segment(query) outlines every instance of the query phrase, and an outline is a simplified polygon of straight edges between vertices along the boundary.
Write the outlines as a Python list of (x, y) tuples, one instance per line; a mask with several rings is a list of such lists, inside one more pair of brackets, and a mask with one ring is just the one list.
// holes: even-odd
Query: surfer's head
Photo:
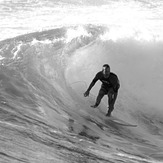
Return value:
[(104, 64), (102, 68), (102, 71), (105, 78), (108, 78), (110, 74), (110, 66), (108, 64)]

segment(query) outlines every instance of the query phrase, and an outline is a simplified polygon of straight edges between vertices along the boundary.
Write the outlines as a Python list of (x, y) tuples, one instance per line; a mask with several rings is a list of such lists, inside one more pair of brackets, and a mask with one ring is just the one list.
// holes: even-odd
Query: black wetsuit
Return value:
[(108, 78), (105, 78), (102, 71), (98, 72), (92, 82), (95, 84), (99, 79), (102, 83), (101, 88), (102, 89), (106, 91), (106, 94), (110, 88), (113, 88), (114, 92), (115, 92), (117, 93), (120, 86), (119, 81), (117, 75), (115, 75), (115, 74), (111, 72)]
[(92, 81), (92, 85), (94, 85), (99, 79), (102, 83), (101, 88), (99, 91), (98, 95), (96, 99), (96, 103), (95, 103), (94, 107), (96, 107), (100, 104), (101, 100), (102, 99), (104, 95), (108, 95), (108, 107), (109, 109), (107, 114), (105, 115), (110, 116), (111, 116), (111, 112), (113, 111), (115, 102), (117, 97), (119, 87), (120, 87), (119, 81), (117, 75), (115, 75), (115, 74), (111, 72), (108, 78), (105, 78), (102, 71), (101, 71), (97, 73), (95, 77)]

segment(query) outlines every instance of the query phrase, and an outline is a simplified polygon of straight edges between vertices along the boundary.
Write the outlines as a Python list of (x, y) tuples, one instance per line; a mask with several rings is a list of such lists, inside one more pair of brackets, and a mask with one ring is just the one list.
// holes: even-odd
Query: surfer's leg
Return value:
[(100, 89), (98, 95), (96, 99), (96, 101), (95, 105), (91, 106), (95, 108), (96, 107), (100, 104), (101, 100), (106, 93), (107, 92), (103, 89)]
[(111, 89), (108, 93), (108, 109), (109, 107), (108, 112), (106, 115), (107, 116), (111, 116), (111, 113), (114, 109), (114, 105), (117, 97), (117, 93), (113, 93), (113, 92)]

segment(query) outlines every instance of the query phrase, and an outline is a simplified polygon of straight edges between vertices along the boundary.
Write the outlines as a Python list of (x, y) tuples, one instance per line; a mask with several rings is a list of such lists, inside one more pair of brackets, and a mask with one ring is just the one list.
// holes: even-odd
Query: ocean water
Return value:
[[(81, 162), (90, 163), (163, 163), (163, 99), (162, 95), (163, 87), (163, 19), (162, 15), (163, 7), (163, 2), (160, 0), (137, 0), (133, 1), (125, 0), (86, 0), (77, 1), (73, 0), (47, 0), (43, 1), (35, 0), (0, 0), (0, 94), (0, 162), (7, 163), (11, 162), (16, 163), (22, 162), (29, 163), (77, 163)], [(121, 85), (113, 114), (113, 116), (128, 123), (137, 125), (137, 127), (121, 125), (107, 120), (105, 114), (107, 111), (107, 99), (105, 96), (97, 110), (90, 107), (90, 105), (94, 104), (100, 85), (99, 81), (92, 89), (89, 97), (84, 97), (83, 95), (96, 73), (101, 70), (103, 64), (108, 63), (111, 67), (111, 71), (117, 74)]]

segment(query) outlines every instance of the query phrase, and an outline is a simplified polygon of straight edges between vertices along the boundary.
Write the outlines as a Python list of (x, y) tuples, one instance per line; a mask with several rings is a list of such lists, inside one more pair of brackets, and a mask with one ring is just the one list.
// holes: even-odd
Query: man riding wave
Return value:
[(97, 97), (96, 100), (95, 104), (92, 106), (91, 107), (95, 108), (100, 104), (101, 100), (104, 96), (104, 95), (108, 95), (108, 111), (106, 115), (107, 116), (111, 116), (111, 113), (114, 109), (114, 105), (117, 98), (118, 92), (118, 90), (120, 87), (119, 79), (118, 79), (117, 75), (111, 72), (110, 71), (110, 66), (108, 64), (104, 64), (102, 68), (102, 71), (98, 72), (90, 84), (88, 88), (84, 94), (85, 97), (89, 96), (90, 91), (97, 81), (99, 80), (103, 83), (102, 84)]

